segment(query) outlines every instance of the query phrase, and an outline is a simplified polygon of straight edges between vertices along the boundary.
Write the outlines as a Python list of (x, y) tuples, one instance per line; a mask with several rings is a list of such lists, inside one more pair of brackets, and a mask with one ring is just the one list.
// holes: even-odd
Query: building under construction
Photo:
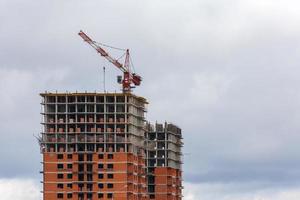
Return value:
[[(52, 93), (46, 92), (41, 94), (42, 100), (42, 132), (39, 140), (43, 157), (43, 200), (65, 199), (84, 200), (108, 199), (123, 200), (145, 200), (149, 199), (164, 200), (182, 200), (182, 182), (181, 157), (182, 137), (180, 128), (169, 123), (151, 125), (144, 117), (147, 103), (146, 99), (135, 95), (130, 92), (131, 84), (135, 83), (131, 77), (141, 77), (129, 73), (127, 79), (124, 71), (123, 86), (123, 93)], [(125, 83), (126, 78), (129, 83)]]
[(158, 124), (152, 125), (148, 123), (146, 131), (147, 151), (146, 150), (147, 160), (146, 164), (148, 173), (147, 179), (148, 187), (148, 191), (150, 199), (181, 199), (182, 193), (181, 194), (182, 185), (181, 154), (182, 140), (181, 129), (176, 126), (172, 124), (164, 123), (166, 124)]

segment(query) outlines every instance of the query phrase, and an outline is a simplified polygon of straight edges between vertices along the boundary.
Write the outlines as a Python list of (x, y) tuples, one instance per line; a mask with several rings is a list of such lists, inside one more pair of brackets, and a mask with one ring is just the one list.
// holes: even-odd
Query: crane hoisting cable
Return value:
[(118, 80), (118, 82), (122, 84), (123, 93), (124, 92), (131, 92), (131, 89), (135, 87), (135, 86), (139, 86), (142, 80), (141, 76), (138, 75), (134, 73), (131, 73), (129, 65), (130, 61), (130, 58), (129, 49), (126, 49), (125, 56), (125, 60), (124, 64), (121, 63), (116, 59), (110, 56), (105, 50), (82, 31), (81, 30), (78, 34), (82, 37), (82, 39), (95, 49), (100, 55), (104, 57), (123, 72), (123, 79)]

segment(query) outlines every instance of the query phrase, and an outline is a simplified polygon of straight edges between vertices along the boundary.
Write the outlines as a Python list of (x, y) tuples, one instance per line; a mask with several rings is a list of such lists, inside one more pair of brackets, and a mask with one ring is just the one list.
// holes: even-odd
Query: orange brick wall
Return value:
[[(119, 152), (115, 153), (102, 153), (104, 158), (99, 160), (98, 153), (93, 153), (92, 161), (87, 161), (87, 155), (84, 156), (84, 161), (78, 161), (78, 153), (73, 153), (71, 159), (67, 159), (67, 153), (61, 153), (63, 156), (62, 160), (57, 158), (58, 153), (43, 153), (44, 167), (44, 200), (71, 199), (81, 199), (77, 196), (80, 192), (84, 192), (84, 200), (87, 199), (87, 183), (92, 184), (93, 188), (91, 192), (93, 195), (92, 200), (107, 199), (107, 193), (113, 193), (113, 199), (145, 200), (148, 199), (145, 174), (145, 161), (143, 157), (134, 155), (131, 153), (122, 153)], [(93, 168), (92, 171), (92, 181), (88, 182), (84, 182), (84, 187), (78, 187), (79, 181), (78, 169), (80, 164), (84, 164), (84, 171), (86, 171), (86, 164), (91, 164)], [(106, 164), (113, 164), (113, 169), (108, 169)], [(108, 183), (113, 183), (113, 188), (107, 188)], [(98, 194), (99, 192), (103, 194), (104, 198), (98, 198)], [(63, 168), (59, 170), (57, 164), (63, 164)], [(113, 159), (108, 159), (108, 154), (113, 154)], [(98, 164), (103, 164), (103, 169), (98, 169)], [(113, 174), (113, 178), (108, 179), (107, 174)], [(103, 178), (99, 179), (98, 177), (98, 173), (103, 174)], [(62, 173), (64, 177), (59, 179), (57, 175)], [(67, 168), (67, 164), (72, 164), (72, 169)], [(63, 198), (58, 198), (58, 193), (63, 194)], [(67, 198), (68, 193), (72, 194), (72, 198)], [(66, 174), (72, 174), (72, 178), (68, 178)], [(103, 188), (98, 187), (98, 183), (103, 184)], [(63, 188), (58, 188), (58, 184), (63, 184)], [(72, 188), (68, 188), (66, 184), (72, 184)], [(84, 177), (84, 181), (86, 181), (86, 174)]]
[(155, 180), (155, 200), (180, 200), (182, 199), (181, 190), (181, 173), (179, 169), (176, 169), (168, 167), (157, 167), (154, 172)]

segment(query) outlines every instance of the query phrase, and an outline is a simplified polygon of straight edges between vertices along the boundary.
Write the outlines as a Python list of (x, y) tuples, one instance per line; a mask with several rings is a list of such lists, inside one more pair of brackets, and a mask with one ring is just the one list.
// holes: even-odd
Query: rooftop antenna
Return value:
[(105, 66), (103, 66), (103, 85), (104, 93), (106, 93), (105, 79)]

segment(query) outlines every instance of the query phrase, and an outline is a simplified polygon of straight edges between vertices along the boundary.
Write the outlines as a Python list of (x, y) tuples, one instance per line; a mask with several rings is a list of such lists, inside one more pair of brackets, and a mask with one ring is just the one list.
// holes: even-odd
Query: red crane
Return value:
[(102, 48), (94, 41), (82, 31), (81, 30), (78, 34), (82, 37), (84, 41), (91, 45), (100, 55), (104, 57), (110, 62), (117, 67), (123, 72), (123, 78), (122, 80), (118, 80), (118, 82), (122, 84), (123, 92), (131, 92), (131, 88), (134, 88), (135, 86), (139, 86), (142, 80), (141, 76), (138, 75), (130, 72), (129, 63), (130, 58), (129, 49), (126, 49), (125, 55), (125, 60), (124, 64), (122, 64), (116, 59), (115, 59), (112, 57)]

